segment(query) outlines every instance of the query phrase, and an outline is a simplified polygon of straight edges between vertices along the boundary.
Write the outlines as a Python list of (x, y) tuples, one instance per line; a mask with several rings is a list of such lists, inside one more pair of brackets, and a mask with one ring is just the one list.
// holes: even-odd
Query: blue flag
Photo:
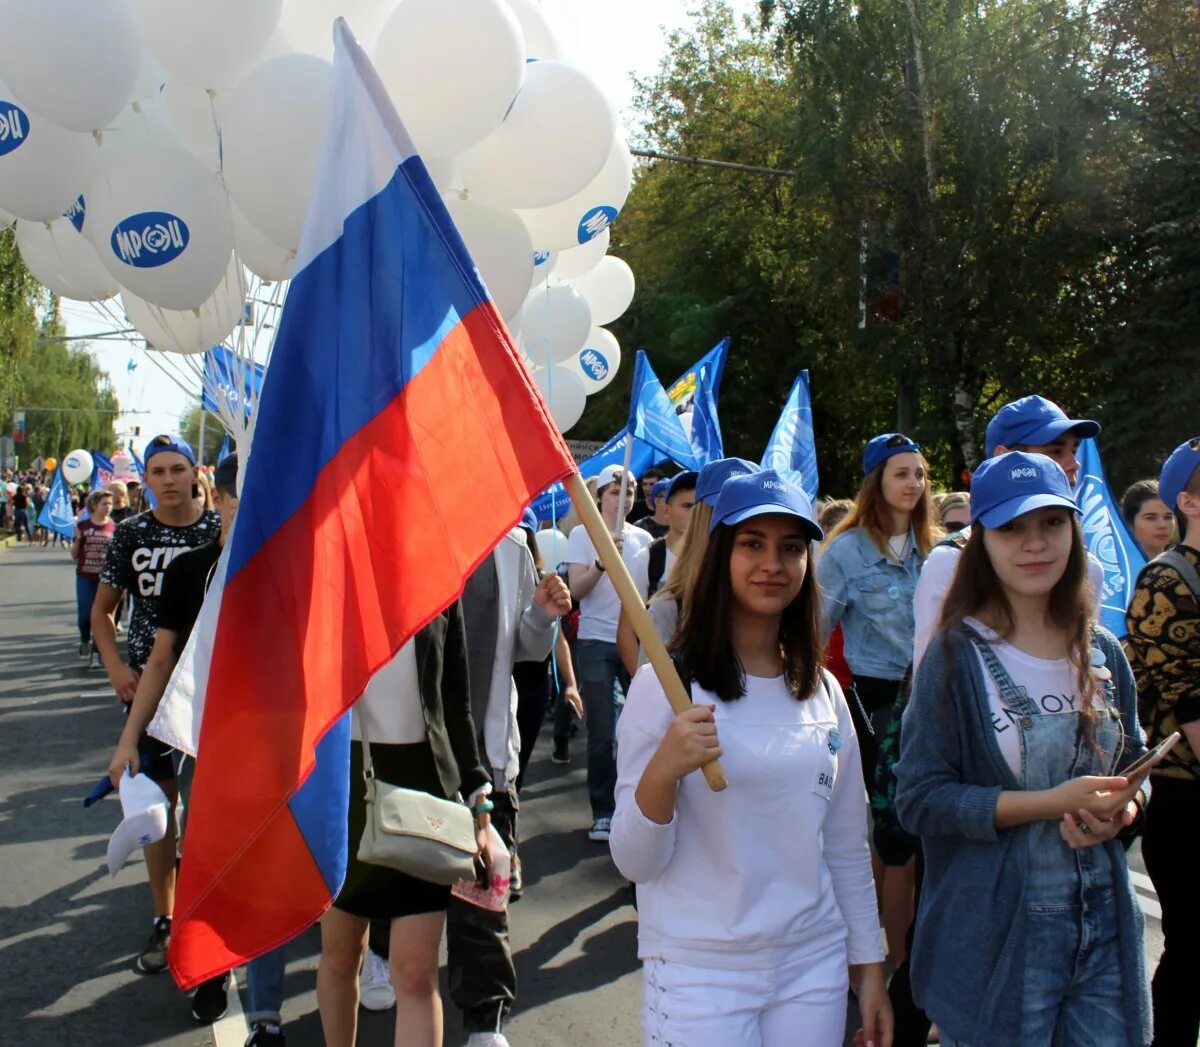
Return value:
[[(695, 396), (700, 382), (701, 371), (707, 371), (714, 402), (718, 393), (731, 340), (727, 337), (721, 340), (668, 388), (667, 395), (677, 407)], [(597, 475), (608, 465), (623, 465), (626, 442), (629, 438), (627, 429), (622, 429), (611, 438), (596, 452), (579, 464), (580, 474), (586, 479)], [(533, 503), (531, 508), (540, 521), (546, 521), (564, 516), (570, 509), (570, 501), (563, 484), (555, 484), (544, 492)], [(630, 460), (630, 467), (634, 474), (639, 476), (661, 458), (661, 454), (653, 447), (635, 438)]]
[(215, 414), (221, 415), (221, 394), (234, 407), (241, 402), (247, 417), (251, 412), (251, 399), (256, 405), (260, 397), (266, 366), (256, 363), (252, 369), (245, 370), (240, 390), (237, 376), (245, 367), (233, 351), (223, 346), (216, 346), (204, 353), (204, 380), (202, 390), (202, 406)]
[(55, 472), (51, 488), (37, 521), (39, 525), (69, 540), (74, 537), (75, 527), (75, 513), (63, 475), (63, 471), (60, 467)]
[(634, 436), (660, 451), (665, 456), (690, 469), (700, 469), (703, 464), (684, 429), (673, 403), (655, 373), (644, 351), (638, 349), (633, 378), (630, 408), (627, 428)]
[(100, 452), (92, 450), (91, 454), (93, 459), (93, 470), (90, 482), (90, 489), (95, 489), (105, 486), (113, 480), (115, 473), (114, 467), (110, 458)]
[(1126, 636), (1125, 614), (1129, 603), (1132, 598), (1138, 574), (1147, 561), (1128, 528), (1107, 484), (1097, 445), (1094, 439), (1088, 438), (1081, 442), (1078, 453), (1081, 468), (1075, 498), (1082, 514), (1081, 523), (1088, 551), (1099, 560), (1104, 572), (1104, 579), (1100, 602), (1100, 624), (1119, 638)]
[(703, 465), (724, 457), (723, 442), (717, 411), (717, 397), (712, 385), (709, 367), (701, 367), (692, 404), (692, 422), (690, 440)]
[(819, 483), (809, 386), (808, 370), (802, 370), (796, 379), (763, 455), (762, 463), (763, 469), (774, 469), (802, 489), (811, 501), (816, 499)]
[(226, 432), (218, 453), (216, 460), (218, 464), (231, 453), (230, 435)]

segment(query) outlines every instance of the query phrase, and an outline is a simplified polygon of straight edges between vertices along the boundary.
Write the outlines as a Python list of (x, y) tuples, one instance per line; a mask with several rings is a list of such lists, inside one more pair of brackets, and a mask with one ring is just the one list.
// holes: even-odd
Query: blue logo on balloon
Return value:
[(612, 224), (618, 214), (617, 209), (607, 205), (603, 205), (593, 208), (585, 213), (580, 222), (577, 235), (579, 244), (584, 244), (596, 237)]
[(28, 118), (24, 111), (10, 101), (0, 101), (0, 157), (13, 152), (21, 146), (27, 138), (30, 127)]
[(602, 381), (609, 375), (609, 366), (607, 360), (597, 351), (586, 348), (579, 353), (579, 365), (585, 376), (596, 382)]
[(547, 251), (534, 252), (534, 266), (536, 267), (541, 265), (548, 261), (551, 256), (551, 252)]
[(86, 214), (86, 204), (84, 196), (81, 194), (68, 210), (63, 215), (68, 219), (75, 228), (77, 232), (82, 233)]
[(154, 268), (167, 264), (177, 258), (186, 250), (190, 237), (188, 227), (182, 219), (165, 212), (145, 212), (123, 219), (114, 229), (111, 236), (111, 248), (115, 256), (124, 263), (137, 268)]

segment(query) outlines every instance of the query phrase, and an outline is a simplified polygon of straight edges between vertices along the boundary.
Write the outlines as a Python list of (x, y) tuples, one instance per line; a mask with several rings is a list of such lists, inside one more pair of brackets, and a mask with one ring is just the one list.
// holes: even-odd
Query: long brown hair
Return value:
[(685, 605), (689, 603), (693, 594), (709, 539), (709, 526), (713, 508), (705, 502), (696, 502), (691, 512), (688, 526), (680, 543), (665, 583), (657, 590), (651, 600), (674, 599)]
[[(730, 576), (730, 560), (738, 527), (720, 524), (709, 537), (693, 594), (683, 607), (678, 629), (669, 647), (685, 680), (692, 679), (725, 701), (734, 701), (745, 694), (745, 672), (732, 641), (731, 624), (734, 598)], [(785, 679), (789, 692), (797, 699), (805, 699), (815, 692), (823, 660), (820, 591), (813, 566), (813, 544), (808, 542), (806, 572), (798, 595), (784, 610), (780, 621), (779, 638)]]
[[(1094, 622), (1088, 579), (1087, 555), (1081, 528), (1075, 513), (1071, 513), (1072, 543), (1065, 571), (1049, 594), (1048, 614), (1050, 621), (1068, 635), (1068, 657), (1075, 670), (1082, 700), (1082, 712), (1089, 739), (1093, 737), (1095, 683), (1091, 675), (1089, 652)], [(972, 528), (944, 603), (939, 627), (948, 656), (951, 636), (966, 617), (985, 612), (991, 626), (1003, 639), (1011, 636), (1015, 626), (1014, 612), (984, 545), (985, 527), (977, 525)], [(952, 659), (947, 656), (948, 675)]]
[[(854, 506), (828, 537), (832, 539), (853, 528), (863, 528), (883, 555), (892, 556), (888, 541), (892, 523), (889, 509), (883, 493), (883, 475), (890, 458), (867, 474), (855, 498)], [(918, 457), (927, 474), (923, 493), (911, 512), (911, 525), (918, 553), (923, 560), (944, 533), (937, 521), (928, 479), (929, 467), (925, 457), (918, 453)]]

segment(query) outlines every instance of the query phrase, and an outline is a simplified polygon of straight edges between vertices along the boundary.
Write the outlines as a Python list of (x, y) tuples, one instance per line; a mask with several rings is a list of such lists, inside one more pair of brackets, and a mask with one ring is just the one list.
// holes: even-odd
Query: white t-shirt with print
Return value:
[[(589, 594), (581, 599), (578, 638), (582, 640), (597, 640), (616, 643), (620, 601), (609, 578), (604, 575)], [(569, 534), (564, 559), (566, 563), (588, 566), (594, 564), (599, 557), (584, 525), (578, 525)], [(639, 553), (648, 547), (653, 540), (650, 534), (638, 527), (626, 523), (623, 533), (622, 558), (632, 573)], [(644, 579), (638, 588), (642, 598), (646, 598), (646, 587)]]
[[(1024, 687), (1040, 713), (1048, 715), (1065, 714), (1080, 711), (1080, 702), (1077, 668), (1067, 658), (1050, 660), (1035, 657), (1018, 650), (977, 619), (968, 616), (965, 621), (987, 641), (1017, 687)], [(992, 725), (1001, 753), (1019, 780), (1023, 773), (1018, 715), (1006, 706), (976, 644), (972, 644), (981, 667), (989, 702)], [(1106, 706), (1102, 695), (1098, 690), (1092, 701), (1096, 709), (1103, 710)]]

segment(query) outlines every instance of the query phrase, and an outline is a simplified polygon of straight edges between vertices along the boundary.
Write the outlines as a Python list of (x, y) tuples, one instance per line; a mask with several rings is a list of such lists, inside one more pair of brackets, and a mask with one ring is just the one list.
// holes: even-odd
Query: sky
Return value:
[[(668, 31), (688, 23), (688, 10), (695, 6), (687, 0), (539, 0), (567, 51), (566, 57), (587, 71), (616, 104), (624, 127), (633, 120), (631, 72), (643, 77), (656, 71), (665, 52)], [(102, 368), (108, 372), (122, 407), (127, 411), (118, 421), (118, 433), (130, 433), (134, 426), (141, 426), (141, 436), (133, 441), (136, 447), (155, 433), (178, 431), (180, 416), (198, 401), (199, 382), (189, 396), (174, 379), (158, 367), (140, 344), (117, 338), (89, 342), (89, 349)], [(63, 301), (62, 312), (70, 336), (90, 335), (115, 330), (114, 321), (90, 304)], [(749, 13), (755, 5), (754, 0), (732, 0), (735, 9)], [(107, 303), (108, 312), (120, 318), (119, 298)]]

